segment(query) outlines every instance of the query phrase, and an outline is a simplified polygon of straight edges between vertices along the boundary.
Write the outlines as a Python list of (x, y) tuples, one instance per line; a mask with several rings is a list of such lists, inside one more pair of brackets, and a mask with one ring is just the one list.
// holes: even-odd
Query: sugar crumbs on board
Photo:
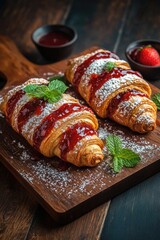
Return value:
[[(49, 191), (58, 195), (58, 196), (65, 195), (66, 199), (74, 199), (74, 197), (78, 195), (81, 196), (81, 199), (92, 196), (97, 193), (97, 186), (100, 191), (106, 188), (106, 184), (111, 185), (116, 180), (117, 176), (113, 171), (109, 163), (109, 157), (96, 167), (94, 168), (87, 168), (83, 169), (72, 166), (67, 163), (55, 158), (50, 159), (48, 158), (44, 158), (41, 154), (41, 158), (35, 151), (34, 155), (27, 147), (17, 140), (13, 140), (13, 147), (11, 146), (12, 149), (17, 145), (19, 146), (19, 151), (14, 153), (14, 158), (19, 160), (23, 170), (23, 164), (28, 171), (21, 170), (20, 173), (28, 182), (32, 184), (36, 182), (37, 184), (45, 186)], [(122, 139), (123, 147), (128, 148), (138, 153), (141, 157), (141, 162), (144, 163), (149, 159), (160, 153), (160, 148), (155, 144), (150, 143), (142, 134), (142, 136), (135, 134), (130, 135), (126, 135), (121, 128), (115, 128), (114, 124), (106, 121), (102, 128), (100, 124), (99, 131), (98, 129), (99, 136), (102, 140), (106, 139), (107, 135), (112, 134), (118, 135)], [(104, 152), (107, 156), (107, 150), (105, 147)], [(15, 147), (15, 151), (17, 148)]]
[[(43, 184), (46, 188), (59, 195), (66, 194), (68, 199), (70, 199), (75, 196), (79, 193), (83, 197), (93, 195), (96, 190), (97, 185), (99, 186), (99, 190), (105, 188), (106, 184), (103, 178), (106, 178), (106, 174), (100, 171), (100, 167), (92, 169), (86, 167), (85, 171), (79, 168), (73, 167), (67, 164), (67, 168), (65, 167), (66, 163), (59, 160), (53, 160), (55, 159), (48, 160), (44, 159), (37, 161), (35, 161), (31, 153), (24, 149), (21, 153), (20, 159), (25, 166), (29, 169), (28, 173), (21, 171), (20, 173), (27, 181), (31, 183), (35, 182), (38, 184)], [(83, 173), (83, 179), (82, 176), (82, 171)], [(67, 192), (65, 191), (67, 187)]]
[[(77, 195), (82, 197), (81, 199), (92, 196), (97, 193), (97, 185), (99, 190), (100, 191), (106, 188), (106, 184), (111, 185), (116, 179), (117, 175), (113, 171), (109, 163), (109, 157), (96, 167), (94, 168), (87, 168), (83, 169), (72, 166), (58, 159), (52, 158), (53, 159), (44, 158), (41, 154), (41, 158), (38, 154), (32, 152), (26, 145), (22, 143), (17, 140), (13, 140), (12, 146), (8, 146), (14, 158), (12, 157), (13, 161), (18, 160), (22, 167), (19, 171), (22, 177), (31, 184), (36, 183), (45, 187), (50, 191), (58, 196), (65, 195), (66, 199), (74, 199)], [(160, 155), (160, 147), (152, 143), (145, 139), (143, 135), (142, 136), (135, 134), (130, 135), (125, 133), (121, 128), (115, 128), (115, 125), (106, 121), (103, 126), (99, 128), (98, 132), (101, 139), (105, 140), (107, 136), (112, 133), (121, 137), (123, 143), (123, 147), (128, 148), (138, 153), (141, 157), (141, 162), (144, 163), (149, 159), (151, 159), (156, 155)], [(107, 156), (107, 150), (105, 147), (104, 152)], [(25, 168), (29, 170), (26, 173), (24, 170)], [(17, 145), (19, 150), (17, 152)]]
[[(80, 194), (82, 198), (88, 196), (93, 195), (96, 190), (96, 189), (98, 185), (100, 190), (101, 189), (105, 188), (106, 184), (104, 180), (105, 175), (106, 174), (100, 171), (99, 172), (99, 168), (93, 169), (95, 170), (86, 168), (84, 172), (84, 170), (70, 166), (66, 169), (64, 170), (60, 170), (61, 167), (54, 167), (52, 161), (55, 161), (54, 160), (47, 162), (43, 159), (38, 161), (30, 161), (31, 157), (27, 156), (25, 159), (26, 155), (25, 157), (26, 152), (24, 153), (23, 154), (23, 161), (30, 170), (30, 172), (33, 174), (29, 174), (23, 171), (19, 173), (26, 179), (26, 180), (32, 183), (33, 183), (33, 181), (40, 185), (42, 184), (48, 189), (54, 193), (58, 195), (66, 195), (67, 199), (71, 199), (79, 193)], [(57, 166), (59, 165), (63, 166), (63, 162), (60, 161), (62, 160), (56, 160), (58, 161)], [(34, 180), (33, 178), (31, 182), (31, 177), (33, 177), (34, 175)], [(83, 171), (83, 175), (82, 172)]]
[(20, 175), (29, 182), (32, 183), (33, 183), (33, 181), (34, 179), (32, 174), (28, 173), (25, 172), (25, 171), (21, 171), (23, 172), (20, 172)]

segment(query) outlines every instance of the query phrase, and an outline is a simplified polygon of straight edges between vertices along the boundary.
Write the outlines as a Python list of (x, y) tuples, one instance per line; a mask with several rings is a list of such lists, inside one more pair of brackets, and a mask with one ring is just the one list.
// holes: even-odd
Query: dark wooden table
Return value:
[[(92, 240), (97, 239), (118, 240), (139, 240), (143, 239), (148, 240), (155, 240), (160, 239), (160, 233), (159, 229), (160, 221), (160, 173), (157, 174), (113, 199), (110, 203), (106, 203), (73, 222), (65, 226), (60, 226), (56, 225), (49, 215), (41, 208), (33, 198), (0, 163), (0, 239), (13, 240), (49, 239), (56, 240)], [(34, 46), (31, 40), (31, 33), (38, 26), (49, 23), (54, 24), (59, 23), (69, 25), (76, 28), (79, 37), (73, 53), (76, 53), (95, 45), (114, 51), (123, 59), (125, 59), (125, 48), (132, 41), (145, 38), (160, 39), (160, 17), (159, 13), (160, 5), (160, 1), (156, 0), (152, 1), (146, 0), (103, 0), (99, 1), (73, 0), (31, 0), (8, 0), (4, 1), (0, 0), (0, 34), (4, 34), (13, 39), (26, 58), (35, 63), (39, 64), (43, 64), (47, 63), (40, 55)], [(153, 82), (153, 84), (160, 88), (160, 81)], [(1, 84), (3, 79), (0, 78)]]

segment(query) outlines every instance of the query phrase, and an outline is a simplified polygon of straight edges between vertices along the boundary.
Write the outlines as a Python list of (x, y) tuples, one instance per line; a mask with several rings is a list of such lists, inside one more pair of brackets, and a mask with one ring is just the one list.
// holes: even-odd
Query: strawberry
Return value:
[(160, 66), (160, 56), (157, 50), (150, 45), (146, 46), (145, 46), (139, 49), (139, 50), (136, 57), (137, 62), (138, 62), (144, 65), (153, 66)]

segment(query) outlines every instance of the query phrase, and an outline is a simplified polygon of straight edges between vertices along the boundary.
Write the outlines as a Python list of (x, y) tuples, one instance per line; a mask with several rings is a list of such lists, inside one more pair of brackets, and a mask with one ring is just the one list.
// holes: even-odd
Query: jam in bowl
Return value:
[(57, 61), (65, 58), (69, 56), (72, 52), (75, 43), (77, 39), (77, 35), (76, 31), (72, 28), (65, 25), (47, 25), (40, 27), (35, 30), (32, 35), (32, 40), (41, 54), (46, 60), (53, 61)]

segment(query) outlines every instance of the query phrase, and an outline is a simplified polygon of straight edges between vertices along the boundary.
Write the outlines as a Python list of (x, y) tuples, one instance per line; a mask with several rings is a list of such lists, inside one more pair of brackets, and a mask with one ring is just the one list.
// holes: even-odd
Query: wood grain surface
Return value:
[[(26, 0), (17, 0), (13, 1), (9, 0), (2, 0), (0, 3), (0, 12), (1, 16), (0, 23), (0, 33), (5, 34), (13, 39), (22, 53), (33, 62), (40, 64), (46, 63), (34, 46), (30, 38), (33, 30), (38, 26), (49, 23), (66, 23), (76, 28), (79, 36), (74, 52), (78, 52), (93, 45), (98, 45), (116, 51), (119, 56), (123, 58), (126, 46), (131, 42), (138, 39), (150, 38), (159, 39), (160, 35), (159, 28), (160, 23), (159, 12), (160, 2), (157, 0), (153, 1), (147, 0), (137, 1), (139, 0), (89, 1), (87, 5), (85, 1), (66, 1), (34, 0), (30, 1)], [(72, 228), (77, 230), (70, 239), (99, 239), (101, 234), (101, 229), (103, 229), (102, 238), (110, 240), (121, 239), (128, 240), (128, 235), (130, 239), (142, 239), (144, 232), (146, 240), (152, 239), (156, 240), (159, 233), (159, 228), (156, 223), (160, 221), (160, 217), (156, 213), (160, 206), (157, 200), (160, 196), (158, 191), (160, 183), (159, 173), (151, 178), (135, 187), (115, 198), (112, 202), (109, 213), (103, 227), (103, 219), (99, 220), (98, 216), (109, 207), (107, 204), (100, 207), (91, 214), (90, 213), (76, 221), (74, 225), (72, 222)], [(25, 210), (34, 217), (33, 225), (31, 220), (29, 225), (32, 226), (32, 234), (28, 235), (26, 231), (26, 237), (21, 236), (19, 239), (41, 239), (42, 229), (45, 231), (45, 239), (53, 239), (53, 235), (51, 234), (51, 230), (47, 231), (47, 225), (45, 221), (48, 215), (43, 211), (42, 219), (39, 208), (35, 214), (25, 207)], [(23, 227), (21, 224), (21, 219), (12, 217), (17, 223), (18, 228), (14, 228), (9, 216), (5, 229), (0, 235), (1, 239), (8, 239), (7, 229), (10, 229), (11, 239), (18, 233), (23, 231)], [(25, 202), (28, 195), (27, 193), (21, 201), (12, 203), (6, 196), (5, 202), (6, 208), (14, 208), (17, 204), (17, 211), (19, 211), (19, 206)], [(58, 239), (65, 239), (71, 232), (70, 224), (65, 226), (65, 230), (60, 228), (58, 230), (60, 234)], [(17, 184), (16, 178), (12, 178), (12, 184), (9, 189), (4, 187), (2, 193), (7, 195), (11, 194), (13, 186)], [(9, 174), (1, 175), (1, 184), (4, 186), (10, 182)], [(1, 220), (6, 210), (3, 206), (3, 198), (0, 198), (1, 214)], [(0, 75), (0, 87), (3, 87), (4, 76)], [(153, 82), (153, 84), (160, 88), (160, 81)], [(82, 226), (82, 232), (78, 231), (77, 225)], [(151, 201), (146, 201), (147, 196), (152, 196)], [(138, 204), (140, 201), (141, 211)], [(150, 218), (150, 222), (145, 220)], [(36, 225), (36, 231), (33, 230)], [(104, 219), (106, 215), (106, 210)]]
[[(37, 207), (37, 204), (33, 197), (22, 188), (21, 184), (17, 182), (14, 178), (0, 162), (0, 182), (4, 184), (0, 184), (0, 204), (1, 202), (0, 209), (0, 239), (23, 239), (27, 236), (26, 235), (30, 228), (30, 225), (33, 219), (34, 214)], [(16, 229), (16, 231), (13, 230)]]
[(46, 214), (46, 211), (40, 207), (37, 210), (36, 218), (34, 222), (33, 223), (28, 235), (28, 239), (36, 239), (43, 240), (48, 239), (57, 240), (63, 239), (67, 240), (74, 239), (88, 239), (86, 240), (95, 239), (99, 239), (102, 229), (104, 220), (108, 210), (109, 205), (109, 201), (106, 205), (106, 203), (91, 211), (78, 219), (74, 221), (69, 224), (62, 226), (57, 225), (50, 216), (51, 215)]

